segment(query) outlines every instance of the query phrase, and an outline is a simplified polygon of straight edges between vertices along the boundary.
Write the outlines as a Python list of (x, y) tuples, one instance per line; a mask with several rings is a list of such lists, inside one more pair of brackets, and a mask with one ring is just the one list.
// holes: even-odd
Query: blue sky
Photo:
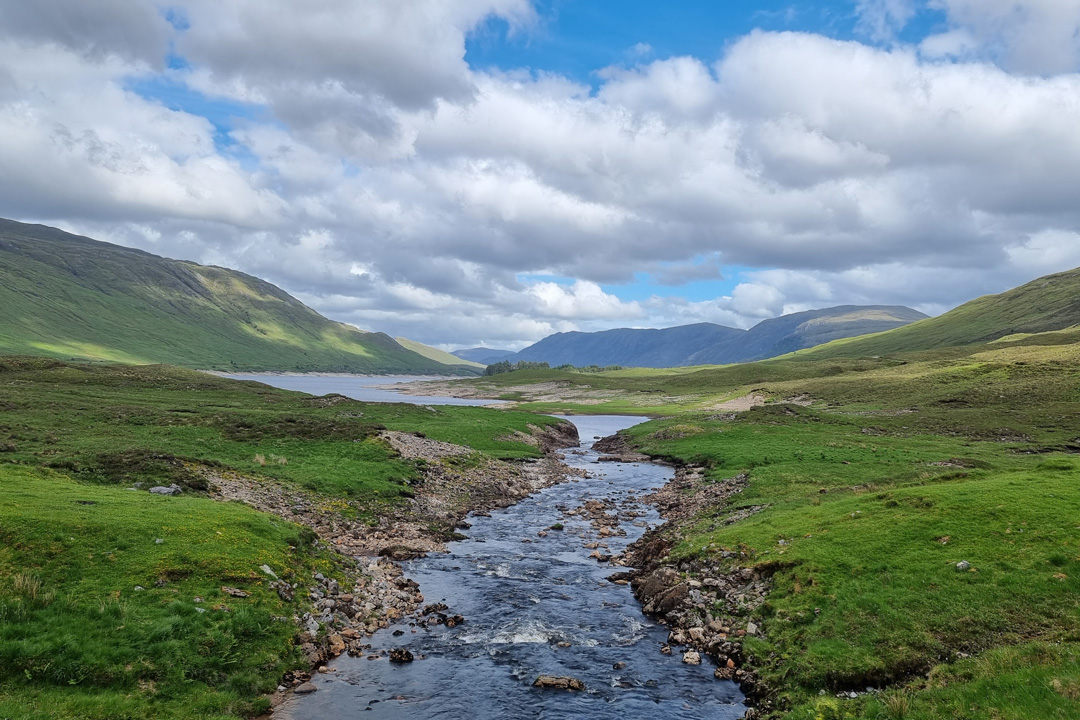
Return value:
[[(535, 30), (513, 33), (503, 19), (491, 19), (466, 39), (467, 61), (476, 69), (497, 68), (503, 70), (527, 68), (535, 72), (555, 72), (589, 84), (596, 83), (596, 72), (604, 67), (688, 54), (710, 63), (720, 57), (728, 43), (754, 30), (811, 32), (838, 39), (852, 39), (880, 43), (860, 30), (856, 3), (848, 1), (788, 2), (773, 0), (750, 2), (735, 0), (680, 0), (676, 2), (657, 2), (653, 0), (543, 0), (535, 5), (541, 22)], [(922, 5), (894, 38), (901, 42), (916, 42), (945, 24), (944, 13)], [(648, 46), (649, 52), (640, 55), (638, 46)]]

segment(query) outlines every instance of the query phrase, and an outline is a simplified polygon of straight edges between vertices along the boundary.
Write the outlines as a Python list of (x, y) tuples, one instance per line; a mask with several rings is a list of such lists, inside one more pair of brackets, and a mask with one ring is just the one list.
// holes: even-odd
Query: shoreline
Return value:
[[(744, 696), (747, 711), (743, 718), (754, 719), (770, 711), (769, 689), (762, 684), (743, 650), (743, 638), (762, 634), (762, 628), (749, 617), (765, 602), (772, 585), (769, 575), (758, 568), (743, 565), (744, 552), (725, 549), (719, 554), (727, 563), (676, 561), (668, 555), (677, 544), (684, 522), (692, 522), (702, 508), (727, 504), (745, 488), (748, 478), (741, 475), (714, 483), (704, 483), (704, 468), (692, 465), (679, 465), (673, 478), (660, 489), (641, 497), (642, 502), (655, 506), (664, 522), (635, 541), (617, 559), (630, 570), (608, 576), (611, 581), (628, 582), (644, 615), (669, 628), (668, 644), (660, 650), (667, 655), (682, 651), (683, 661), (698, 664), (705, 655), (716, 665), (715, 678), (736, 682)], [(663, 459), (644, 456), (631, 448), (622, 436), (614, 435), (596, 442), (600, 449), (623, 461), (664, 463)], [(735, 523), (763, 509), (755, 506), (731, 520)]]

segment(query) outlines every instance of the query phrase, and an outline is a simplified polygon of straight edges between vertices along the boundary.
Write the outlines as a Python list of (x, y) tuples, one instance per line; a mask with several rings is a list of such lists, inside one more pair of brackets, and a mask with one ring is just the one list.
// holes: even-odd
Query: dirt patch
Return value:
[(720, 411), (741, 412), (746, 411), (759, 406), (765, 404), (766, 398), (758, 394), (751, 393), (741, 397), (714, 404), (702, 409), (708, 411)]

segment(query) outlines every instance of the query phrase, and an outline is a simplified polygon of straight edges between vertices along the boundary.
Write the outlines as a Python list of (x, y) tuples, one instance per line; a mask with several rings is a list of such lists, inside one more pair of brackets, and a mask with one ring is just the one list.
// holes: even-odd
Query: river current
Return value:
[[(740, 718), (746, 710), (736, 684), (716, 680), (707, 658), (701, 665), (683, 665), (678, 647), (669, 655), (661, 654), (668, 630), (645, 617), (628, 587), (605, 580), (618, 569), (588, 556), (594, 550), (583, 545), (601, 542), (600, 552), (617, 554), (661, 519), (637, 498), (669, 481), (672, 469), (655, 464), (599, 462), (591, 442), (646, 418), (602, 416), (576, 416), (583, 446), (566, 450), (567, 464), (587, 470), (590, 476), (548, 488), (521, 502), (485, 517), (470, 516), (466, 540), (450, 543), (449, 552), (404, 563), (405, 574), (418, 583), (427, 603), (446, 603), (449, 615), (461, 614), (466, 620), (455, 627), (410, 625), (410, 618), (369, 638), (374, 653), (405, 646), (417, 659), (405, 664), (343, 656), (330, 665), (334, 672), (314, 676), (317, 693), (293, 699), (274, 714), (298, 720), (336, 720), (348, 718), (516, 719), (595, 718)], [(586, 518), (565, 512), (590, 500), (613, 502), (626, 536), (601, 537)], [(540, 674), (574, 677), (584, 682), (586, 691), (577, 692), (531, 687)], [(549, 529), (560, 522), (563, 530)]]

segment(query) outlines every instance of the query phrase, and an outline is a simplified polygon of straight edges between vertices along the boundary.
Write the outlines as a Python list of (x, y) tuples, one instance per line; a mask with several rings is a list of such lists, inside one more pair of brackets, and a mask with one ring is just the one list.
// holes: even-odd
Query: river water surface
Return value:
[[(683, 664), (678, 648), (671, 656), (660, 653), (668, 631), (644, 617), (629, 588), (604, 579), (618, 569), (589, 557), (585, 543), (605, 542), (601, 552), (615, 554), (661, 521), (651, 507), (639, 503), (636, 497), (669, 481), (673, 470), (656, 464), (598, 462), (591, 442), (646, 418), (576, 416), (583, 447), (567, 451), (567, 463), (587, 470), (592, 477), (550, 487), (514, 506), (469, 520), (468, 539), (449, 544), (450, 552), (404, 563), (406, 575), (418, 582), (426, 603), (444, 602), (449, 615), (462, 614), (466, 622), (451, 628), (410, 626), (408, 619), (371, 637), (372, 653), (406, 646), (417, 660), (407, 664), (343, 656), (331, 665), (335, 672), (315, 675), (316, 693), (295, 697), (275, 714), (299, 720), (334, 720), (346, 718), (544, 719), (563, 718), (740, 718), (746, 710), (736, 684), (715, 680), (708, 660), (697, 666)], [(591, 499), (614, 501), (627, 536), (600, 538), (587, 520), (564, 512)], [(571, 692), (531, 687), (539, 674), (576, 677), (586, 684), (586, 692)], [(558, 522), (565, 528), (538, 535)]]

